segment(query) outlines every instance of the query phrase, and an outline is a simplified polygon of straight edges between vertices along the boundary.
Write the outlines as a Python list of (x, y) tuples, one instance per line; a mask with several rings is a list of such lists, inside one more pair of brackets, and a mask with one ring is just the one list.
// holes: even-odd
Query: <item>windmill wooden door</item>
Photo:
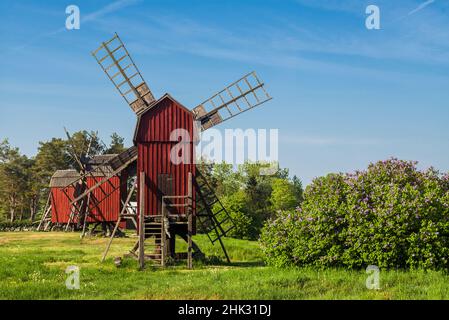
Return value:
[[(162, 198), (165, 196), (173, 196), (174, 194), (174, 181), (173, 176), (174, 175), (165, 173), (163, 174), (158, 174), (158, 187), (159, 191), (158, 200), (158, 214), (162, 214)], [(173, 207), (168, 206), (169, 213), (171, 214), (175, 214), (178, 212), (174, 212)], [(168, 204), (172, 202), (167, 203)]]

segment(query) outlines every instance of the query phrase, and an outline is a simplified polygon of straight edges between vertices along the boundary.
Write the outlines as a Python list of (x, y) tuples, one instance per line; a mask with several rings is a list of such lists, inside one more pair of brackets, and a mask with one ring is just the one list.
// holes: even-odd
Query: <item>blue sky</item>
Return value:
[[(363, 0), (221, 1), (151, 1), (147, 0), (91, 1), (19, 1), (1, 0), (0, 8), (0, 138), (6, 137), (28, 155), (34, 155), (40, 141), (63, 136), (64, 125), (71, 131), (83, 129), (98, 130), (105, 142), (114, 130), (126, 138), (130, 145), (135, 122), (135, 117), (89, 53), (101, 43), (118, 31), (156, 97), (168, 92), (191, 109), (215, 92), (247, 72), (255, 69), (266, 83), (273, 100), (261, 107), (223, 124), (219, 128), (278, 128), (280, 137), (279, 155), (281, 166), (287, 167), (307, 184), (315, 176), (364, 168), (371, 162), (394, 156), (403, 159), (420, 161), (422, 167), (434, 166), (442, 171), (449, 171), (449, 1), (405, 0), (401, 1)], [(65, 31), (65, 7), (71, 4), (78, 5), (81, 11), (81, 30)], [(381, 30), (365, 29), (366, 7), (369, 3), (379, 5), (381, 12)]]

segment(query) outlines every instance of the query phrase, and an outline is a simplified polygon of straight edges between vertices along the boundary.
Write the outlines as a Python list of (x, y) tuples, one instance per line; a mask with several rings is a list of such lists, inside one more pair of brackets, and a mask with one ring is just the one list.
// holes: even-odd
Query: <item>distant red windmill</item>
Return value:
[[(50, 188), (49, 197), (46, 208), (37, 229), (46, 231), (51, 228), (78, 229), (83, 229), (82, 236), (84, 236), (87, 226), (93, 224), (92, 232), (98, 226), (102, 226), (104, 230), (113, 228), (123, 211), (130, 212), (129, 206), (125, 206), (125, 201), (127, 197), (128, 177), (135, 174), (135, 167), (130, 162), (125, 166), (120, 166), (117, 171), (117, 160), (121, 155), (112, 154), (98, 155), (92, 155), (90, 145), (96, 137), (89, 136), (88, 146), (78, 155), (72, 141), (70, 134), (66, 131), (69, 147), (69, 153), (73, 161), (74, 169), (56, 171), (50, 179)], [(93, 188), (87, 197), (79, 197), (87, 190)], [(128, 155), (129, 150), (123, 154)]]

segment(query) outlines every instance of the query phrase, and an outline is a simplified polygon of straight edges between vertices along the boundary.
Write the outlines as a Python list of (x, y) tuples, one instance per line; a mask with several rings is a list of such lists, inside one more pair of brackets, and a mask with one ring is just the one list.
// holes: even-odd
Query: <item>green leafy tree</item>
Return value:
[[(254, 225), (252, 216), (248, 208), (248, 203), (246, 193), (242, 190), (240, 190), (235, 193), (225, 197), (222, 199), (222, 203), (225, 208), (232, 219), (234, 223), (235, 228), (230, 231), (228, 235), (235, 238), (244, 239), (254, 240), (258, 237), (258, 232)], [(228, 229), (230, 226), (230, 222), (224, 224), (224, 229)], [(216, 211), (220, 208), (216, 208), (215, 211)]]
[(26, 205), (26, 194), (29, 187), (31, 168), (33, 161), (29, 159), (24, 155), (21, 155), (18, 148), (12, 148), (6, 139), (1, 144), (0, 182), (0, 197), (4, 210), (8, 213), (10, 222), (13, 222), (16, 218), (17, 212), (20, 211), (22, 218)]
[[(274, 215), (275, 211), (281, 208), (289, 208), (296, 207), (299, 203), (302, 196), (302, 186), (300, 180), (295, 177), (291, 182), (288, 177), (288, 169), (280, 169), (272, 175), (265, 175), (267, 167), (273, 167), (272, 164), (259, 162), (246, 162), (234, 170), (233, 165), (224, 163), (214, 164), (204, 162), (197, 166), (206, 178), (216, 194), (220, 199), (238, 227), (231, 231), (231, 236), (239, 238), (252, 239), (257, 238), (263, 225), (266, 220)], [(273, 185), (279, 180), (283, 181), (282, 184), (274, 189)], [(272, 203), (273, 199), (277, 203), (274, 207)], [(273, 197), (274, 190), (276, 195)], [(285, 185), (283, 189), (281, 187)]]
[(116, 133), (114, 132), (111, 136), (111, 142), (109, 146), (104, 152), (106, 154), (119, 154), (126, 150), (125, 146), (124, 145), (124, 141), (125, 139)]
[(270, 198), (272, 204), (275, 211), (280, 210), (288, 210), (293, 209), (299, 205), (296, 193), (295, 192), (295, 186), (289, 181), (285, 179), (275, 178), (272, 183), (272, 192)]
[(2, 192), (3, 188), (2, 184), (3, 180), (1, 177), (1, 172), (2, 174), (4, 164), (7, 158), (6, 154), (8, 149), (9, 144), (7, 139), (5, 139), (0, 142), (0, 220), (4, 219), (4, 217), (6, 214), (7, 208), (6, 201)]
[(67, 146), (66, 151), (68, 155), (72, 158), (71, 167), (75, 168), (79, 167), (76, 161), (73, 157), (79, 158), (87, 153), (92, 156), (93, 155), (99, 155), (104, 153), (105, 148), (98, 136), (97, 132), (89, 132), (85, 130), (81, 131), (77, 131), (71, 135), (70, 139), (67, 139)]
[(224, 162), (213, 166), (212, 174), (215, 184), (216, 188), (215, 189), (215, 193), (220, 197), (224, 196), (231, 195), (239, 191), (243, 185), (242, 183), (242, 179), (239, 173), (234, 171), (232, 164), (228, 164)]
[(238, 167), (238, 169), (244, 183), (244, 187), (248, 200), (248, 207), (251, 213), (254, 225), (257, 230), (260, 230), (267, 219), (273, 216), (274, 212), (271, 202), (271, 196), (273, 189), (272, 184), (275, 179), (283, 179), (288, 176), (288, 169), (281, 169), (272, 175), (265, 175), (260, 173), (264, 171), (262, 170), (267, 168), (269, 164), (258, 162), (247, 162)]
[(8, 140), (9, 139), (4, 139), (4, 140), (0, 142), (0, 164), (5, 162), (7, 159), (7, 157), (10, 147)]
[(292, 179), (293, 189), (296, 199), (299, 205), (303, 200), (303, 197), (304, 191), (302, 183), (300, 179), (295, 175)]
[(47, 200), (49, 182), (52, 175), (58, 170), (67, 169), (70, 165), (70, 158), (67, 152), (67, 141), (58, 138), (54, 138), (49, 141), (43, 142), (39, 142), (38, 152), (31, 170), (32, 180), (30, 187), (30, 219), (33, 221), (39, 208), (43, 209)]

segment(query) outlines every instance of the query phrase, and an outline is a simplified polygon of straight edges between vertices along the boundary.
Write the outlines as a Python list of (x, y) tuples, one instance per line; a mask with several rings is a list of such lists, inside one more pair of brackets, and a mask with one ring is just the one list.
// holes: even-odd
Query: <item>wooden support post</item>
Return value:
[(168, 255), (174, 259), (175, 259), (176, 251), (176, 233), (172, 232), (171, 232), (170, 236), (171, 236), (169, 240), (167, 242), (168, 245), (167, 250), (168, 253), (166, 254)]
[(75, 213), (73, 208), (74, 208), (73, 204), (71, 207), (71, 211), (68, 222), (67, 223), (65, 230), (65, 232), (68, 232), (70, 225), (72, 222), (72, 221), (74, 218)]
[(42, 225), (47, 218), (48, 215), (51, 210), (51, 201), (52, 191), (50, 190), (48, 198), (46, 203), (45, 208), (43, 212), (44, 212), (40, 222), (37, 228), (37, 232), (38, 230), (39, 232)]
[[(52, 211), (51, 205), (50, 205), (45, 212), (45, 219), (43, 220), (49, 219), (50, 223), (51, 221), (51, 209)], [(45, 227), (44, 230), (45, 232)]]
[(108, 243), (104, 253), (102, 257), (101, 262), (104, 262), (105, 260), (111, 245), (116, 232), (122, 219), (122, 216), (120, 215), (118, 220), (115, 226)]
[(144, 213), (145, 207), (145, 173), (140, 171), (139, 182), (139, 200), (140, 198), (139, 205), (139, 266), (141, 270), (145, 267), (144, 245), (145, 239), (145, 217)]
[(134, 226), (136, 229), (137, 231), (138, 227), (137, 220), (136, 221), (135, 217), (131, 217), (130, 219), (131, 219), (134, 225)]
[(161, 262), (161, 266), (165, 268), (166, 254), (166, 220), (166, 212), (167, 214), (166, 205), (164, 199), (164, 197), (162, 197), (162, 207), (161, 226), (161, 237), (160, 242)]
[(220, 236), (218, 239), (224, 253), (226, 259), (229, 264), (231, 263), (231, 261), (225, 247), (223, 242)]
[(137, 240), (135, 244), (131, 250), (129, 251), (130, 255), (131, 253), (132, 255), (137, 257), (136, 251), (140, 248), (139, 247), (140, 240)]
[(52, 222), (50, 219), (44, 227), (44, 230), (42, 231), (47, 231), (50, 226), (51, 226)]
[(87, 218), (89, 213), (90, 197), (90, 193), (88, 196), (86, 207), (84, 214), (82, 218), (83, 218), (83, 227), (82, 232), (80, 236), (81, 239), (84, 238), (86, 229), (87, 222)]
[(80, 239), (83, 239), (85, 235), (87, 222), (87, 219), (84, 219), (82, 231), (81, 236), (80, 234)]
[(193, 212), (192, 203), (193, 205), (192, 197), (193, 193), (192, 192), (192, 174), (190, 171), (188, 178), (188, 199), (187, 197), (188, 204), (187, 208), (188, 224), (188, 235), (187, 233), (188, 241), (188, 248), (187, 261), (187, 265), (188, 269), (192, 269), (193, 265), (192, 260), (192, 241), (193, 225), (192, 227), (193, 221)]
[[(47, 218), (51, 211), (51, 206), (47, 207), (49, 208), (46, 208), (44, 215), (42, 217), (37, 229), (37, 231), (40, 231), (42, 225), (44, 227), (43, 231), (45, 231), (45, 227), (44, 223), (46, 222)], [(51, 218), (50, 221), (51, 223)]]

